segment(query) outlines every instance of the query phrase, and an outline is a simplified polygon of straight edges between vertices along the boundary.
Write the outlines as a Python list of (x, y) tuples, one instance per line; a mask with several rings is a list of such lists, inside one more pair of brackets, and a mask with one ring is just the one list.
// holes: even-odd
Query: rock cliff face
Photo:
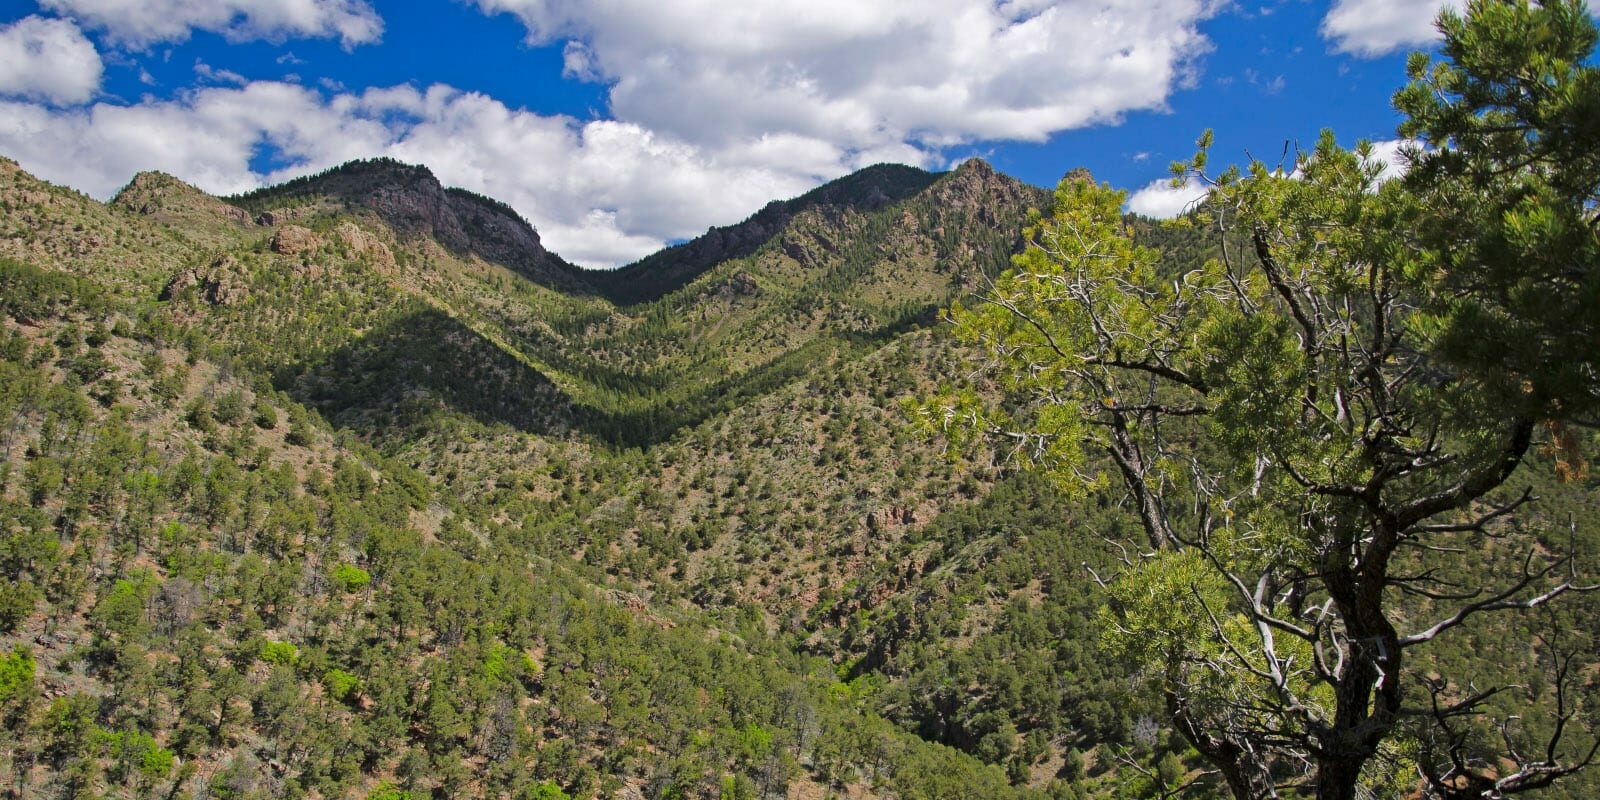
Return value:
[(447, 189), (430, 176), (409, 186), (383, 186), (359, 196), (359, 203), (376, 212), (399, 231), (414, 232), (433, 239), (448, 249), (459, 252), (472, 252), (497, 263), (538, 268), (555, 258), (545, 250), (536, 231), (510, 208), (456, 189)]
[(270, 243), (273, 252), (283, 255), (299, 255), (314, 250), (321, 245), (320, 238), (313, 232), (303, 227), (295, 225), (284, 225), (276, 230)]
[(407, 165), (387, 158), (351, 162), (318, 175), (303, 178), (235, 198), (239, 204), (258, 213), (258, 220), (266, 224), (279, 224), (305, 216), (307, 206), (341, 205), (350, 210), (372, 212), (402, 236), (431, 241), (460, 256), (475, 256), (516, 270), (541, 283), (564, 290), (586, 289), (576, 269), (545, 249), (536, 230), (508, 205), (460, 189), (444, 187), (426, 167)]
[(176, 274), (161, 291), (160, 299), (164, 301), (171, 300), (192, 289), (197, 289), (201, 298), (211, 305), (229, 306), (245, 302), (250, 295), (245, 279), (240, 273), (240, 265), (232, 255), (224, 255), (206, 265), (187, 268)]
[(384, 242), (352, 223), (347, 222), (341, 224), (335, 229), (335, 233), (348, 249), (357, 256), (368, 259), (372, 264), (382, 270), (392, 269), (396, 264), (392, 252)]
[(971, 159), (964, 162), (946, 179), (930, 189), (930, 198), (936, 206), (958, 212), (974, 213), (977, 220), (985, 224), (993, 224), (996, 220), (996, 210), (1021, 205), (1025, 207), (1039, 199), (1039, 192), (1034, 188), (996, 172), (988, 163), (981, 159)]

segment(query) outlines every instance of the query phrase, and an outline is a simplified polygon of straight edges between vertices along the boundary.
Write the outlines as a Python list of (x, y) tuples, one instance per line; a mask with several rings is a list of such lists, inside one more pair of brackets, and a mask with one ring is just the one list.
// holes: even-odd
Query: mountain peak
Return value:
[(939, 203), (952, 208), (973, 208), (981, 211), (1011, 203), (1021, 203), (1025, 207), (1036, 202), (1031, 195), (1038, 190), (1018, 180), (995, 170), (988, 162), (980, 158), (972, 158), (963, 162), (953, 170), (944, 174), (929, 190)]
[(538, 233), (530, 223), (507, 204), (460, 188), (444, 186), (427, 167), (383, 157), (348, 162), (324, 171), (235, 197), (235, 203), (275, 220), (279, 209), (294, 207), (285, 219), (320, 213), (339, 213), (351, 210), (371, 212), (390, 226), (397, 234), (431, 238), (450, 251), (464, 255), (470, 254), (517, 270), (544, 284), (577, 287), (571, 267), (543, 247)]
[(230, 226), (248, 225), (252, 220), (247, 212), (167, 173), (156, 171), (143, 171), (138, 173), (112, 199), (109, 204), (167, 224), (192, 227), (219, 224)]
[(185, 182), (168, 173), (157, 170), (145, 170), (135, 174), (122, 191), (136, 187), (143, 188), (178, 185), (195, 188)]
[(200, 189), (168, 173), (152, 170), (138, 172), (110, 201), (111, 205), (131, 208), (140, 202), (158, 198), (187, 197), (211, 197)]
[(958, 175), (990, 176), (996, 174), (996, 170), (984, 159), (980, 157), (973, 157), (961, 162), (954, 171)]
[(744, 221), (728, 226), (712, 227), (706, 233), (686, 243), (663, 250), (616, 270), (590, 273), (589, 282), (620, 306), (655, 300), (684, 285), (722, 261), (747, 256), (786, 227), (795, 216), (809, 209), (832, 208), (871, 212), (918, 194), (938, 179), (938, 175), (903, 164), (878, 163), (833, 180), (790, 200), (774, 200)]
[(442, 183), (427, 166), (403, 162), (387, 156), (348, 161), (316, 173), (299, 177), (238, 195), (232, 199), (252, 206), (272, 203), (288, 198), (302, 198), (320, 196), (348, 201), (358, 201), (375, 193), (409, 191), (430, 194), (439, 194), (447, 191)]
[(971, 158), (962, 162), (954, 169), (941, 175), (939, 181), (931, 188), (945, 198), (955, 195), (972, 196), (988, 195), (998, 187), (1019, 183), (1018, 181), (997, 171), (986, 161), (980, 158)]
[(1066, 172), (1063, 176), (1063, 181), (1086, 181), (1092, 184), (1094, 183), (1094, 178), (1091, 171), (1086, 166), (1078, 166)]

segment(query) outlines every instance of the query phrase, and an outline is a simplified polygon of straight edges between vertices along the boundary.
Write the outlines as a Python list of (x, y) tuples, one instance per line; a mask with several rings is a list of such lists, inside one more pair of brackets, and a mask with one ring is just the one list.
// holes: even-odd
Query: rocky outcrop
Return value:
[(335, 234), (348, 250), (357, 257), (366, 259), (375, 266), (381, 269), (392, 269), (395, 265), (394, 257), (386, 244), (373, 235), (368, 233), (353, 223), (346, 222), (340, 224), (335, 230)]
[(864, 521), (868, 532), (877, 533), (884, 530), (898, 527), (915, 525), (918, 521), (915, 510), (900, 506), (896, 506), (868, 513)]
[(754, 277), (744, 272), (737, 272), (718, 288), (718, 296), (727, 302), (740, 297), (752, 297), (760, 295), (760, 287)]
[(574, 285), (564, 262), (546, 251), (536, 230), (508, 206), (461, 190), (444, 188), (430, 176), (428, 180), (405, 186), (382, 186), (363, 197), (360, 203), (372, 209), (399, 232), (419, 235), (458, 255), (471, 255), (515, 269), (545, 283), (570, 288)]
[(312, 209), (308, 207), (295, 207), (293, 208), (282, 208), (266, 211), (257, 215), (255, 219), (256, 224), (263, 226), (276, 226), (291, 223), (306, 217), (311, 213)]
[[(285, 224), (302, 208), (359, 212), (367, 210), (384, 221), (404, 241), (430, 241), (459, 256), (475, 256), (519, 271), (531, 278), (558, 288), (575, 289), (583, 286), (570, 266), (544, 248), (535, 229), (506, 204), (460, 189), (444, 187), (427, 168), (385, 159), (349, 162), (320, 175), (300, 179), (238, 198), (243, 205), (263, 210), (258, 219), (265, 224)], [(300, 198), (322, 199), (327, 202), (304, 205)], [(293, 197), (298, 203), (282, 203)]]
[(206, 265), (186, 268), (171, 278), (160, 294), (160, 300), (167, 301), (180, 297), (190, 290), (197, 290), (200, 298), (211, 305), (228, 306), (241, 303), (249, 299), (249, 290), (245, 283), (238, 261), (232, 256), (224, 255)]
[(294, 256), (312, 252), (319, 248), (323, 241), (313, 232), (306, 228), (294, 225), (286, 225), (276, 230), (271, 240), (270, 245), (272, 252), (282, 255)]
[(974, 158), (964, 162), (931, 190), (931, 197), (937, 206), (951, 211), (973, 214), (980, 223), (993, 226), (997, 221), (997, 209), (1038, 205), (1044, 195), (1041, 191), (995, 171), (985, 160)]

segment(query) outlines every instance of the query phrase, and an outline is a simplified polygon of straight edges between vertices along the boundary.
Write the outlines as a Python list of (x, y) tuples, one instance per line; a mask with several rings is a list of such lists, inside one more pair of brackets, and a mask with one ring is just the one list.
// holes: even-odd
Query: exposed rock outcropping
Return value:
[(245, 302), (249, 297), (249, 291), (240, 272), (239, 262), (232, 255), (224, 255), (206, 265), (187, 268), (175, 275), (166, 285), (160, 294), (160, 299), (165, 301), (175, 299), (191, 289), (198, 289), (199, 297), (211, 305), (229, 306)]
[[(542, 283), (567, 290), (584, 288), (573, 267), (545, 249), (536, 230), (508, 205), (461, 189), (444, 187), (426, 167), (403, 164), (388, 158), (351, 162), (331, 170), (237, 198), (242, 205), (262, 210), (256, 219), (269, 224), (281, 224), (317, 206), (316, 200), (358, 212), (365, 210), (378, 216), (399, 235), (433, 242), (460, 256), (473, 256), (517, 270)], [(375, 250), (368, 251), (381, 263), (383, 256)], [(304, 205), (307, 197), (314, 199), (311, 206)]]
[(299, 255), (313, 251), (320, 247), (322, 243), (320, 237), (310, 230), (301, 226), (291, 225), (286, 225), (277, 229), (272, 238), (270, 245), (272, 252), (284, 255)]
[(353, 223), (346, 222), (341, 224), (335, 229), (335, 233), (347, 248), (358, 257), (367, 259), (381, 270), (392, 269), (395, 265), (393, 254), (386, 244), (373, 235), (363, 230)]

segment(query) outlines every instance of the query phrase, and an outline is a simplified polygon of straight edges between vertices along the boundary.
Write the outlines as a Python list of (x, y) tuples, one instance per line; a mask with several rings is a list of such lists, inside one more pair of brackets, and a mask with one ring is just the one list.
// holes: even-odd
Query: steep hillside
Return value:
[(250, 214), (244, 209), (207, 194), (170, 175), (157, 172), (145, 172), (137, 175), (110, 201), (109, 205), (150, 219), (185, 240), (195, 249), (211, 249), (224, 247), (248, 233), (254, 224)]
[[(0, 780), (16, 796), (422, 797), (503, 796), (752, 796), (769, 792), (1007, 796), (1003, 773), (897, 730), (870, 711), (863, 686), (840, 682), (828, 661), (786, 651), (750, 621), (721, 620), (626, 592), (537, 535), (537, 497), (469, 496), (449, 475), (419, 473), (341, 433), (295, 397), (312, 378), (289, 381), (252, 366), (273, 348), (241, 346), (247, 324), (283, 336), (271, 298), (349, 297), (384, 288), (383, 264), (361, 259), (352, 241), (283, 225), (221, 255), (179, 253), (162, 302), (144, 290), (0, 259), (0, 415), (6, 422), (0, 484), (0, 554), (7, 576), (0, 595), (0, 717), (7, 754)], [(443, 365), (415, 347), (449, 332), (402, 326), (401, 343), (371, 343), (380, 352), (409, 351), (415, 359), (390, 376)], [(368, 381), (372, 356), (354, 356), (357, 366), (311, 377)], [(136, 234), (156, 236), (173, 221), (114, 217)], [(526, 460), (547, 459), (542, 437), (519, 433)], [(357, 349), (390, 333), (374, 327), (347, 334)], [(371, 431), (390, 422), (369, 419), (340, 426)], [(423, 380), (398, 392), (444, 394)], [(499, 419), (482, 429), (518, 431)]]
[[(6, 785), (26, 794), (138, 796), (196, 790), (229, 796), (365, 796), (406, 790), (451, 796), (561, 790), (578, 795), (798, 791), (1007, 793), (1002, 773), (888, 727), (869, 710), (864, 686), (840, 683), (829, 662), (783, 649), (756, 617), (709, 618), (691, 605), (654, 604), (582, 559), (583, 541), (540, 534), (564, 517), (557, 500), (580, 485), (576, 472), (631, 481), (630, 459), (596, 447), (574, 400), (596, 355), (570, 320), (623, 319), (600, 300), (555, 292), (474, 248), (461, 253), (394, 210), (306, 193), (253, 217), (164, 175), (142, 174), (108, 206), (12, 172), (4, 199), (11, 251), (46, 263), (3, 262), (6, 465), (0, 476), (9, 575), (4, 601)], [(477, 437), (515, 447), (494, 455), (543, 475), (525, 482), (471, 458)], [(798, 360), (786, 382), (825, 366)], [(341, 429), (381, 445), (392, 457), (369, 449)]]
[(651, 255), (635, 263), (610, 271), (598, 271), (589, 275), (589, 281), (617, 305), (630, 305), (655, 300), (677, 289), (724, 261), (744, 258), (769, 241), (798, 214), (809, 209), (873, 211), (922, 191), (938, 177), (931, 173), (904, 165), (884, 164), (872, 166), (826, 184), (794, 199), (774, 201), (745, 221), (727, 227), (713, 227), (700, 237)]
[[(999, 174), (975, 159), (911, 192), (917, 182), (900, 183), (903, 200), (879, 188), (883, 178), (906, 175), (883, 166), (869, 171), (872, 182), (839, 181), (805, 204), (793, 200), (786, 220), (749, 254), (721, 261), (658, 300), (622, 310), (572, 333), (583, 349), (574, 354), (573, 372), (589, 370), (598, 376), (598, 409), (608, 414), (598, 431), (622, 444), (649, 444), (806, 375), (816, 365), (857, 358), (911, 329), (931, 322), (936, 308), (1004, 267), (1020, 243), (1019, 231), (1027, 209), (1045, 199), (1040, 191)], [(820, 202), (833, 197), (856, 198), (849, 202)]]
[[(543, 249), (534, 230), (502, 204), (442, 187), (426, 169), (376, 159), (232, 199), (214, 198), (168, 175), (141, 173), (109, 205), (0, 168), (0, 566), (0, 750), (0, 783), (11, 796), (444, 797), (1136, 798), (1202, 773), (1199, 758), (1166, 730), (1151, 682), (1098, 647), (1103, 596), (1094, 580), (1118, 559), (1105, 540), (1134, 523), (1124, 509), (1013, 470), (1002, 453), (953, 454), (911, 425), (902, 405), (970, 372), (971, 356), (941, 332), (936, 311), (1007, 265), (1029, 210), (1051, 198), (974, 160), (947, 174), (875, 166), (611, 274), (579, 271)], [(1586, 627), (1600, 608), (1593, 594), (1554, 613), (1485, 621), (1415, 662), (1501, 683), (1544, 671), (1531, 649), (1490, 646), (1547, 635), (1600, 664)], [(1594, 476), (1559, 484), (1532, 465), (1525, 480), (1545, 501), (1521, 523), (1598, 554)], [(1128, 220), (1176, 276), (1211, 253), (1207, 231)], [(1521, 555), (1475, 534), (1458, 543), (1489, 571), (1514, 573)], [(1547, 712), (1558, 698), (1533, 685), (1504, 707)], [(1595, 786), (1582, 780), (1545, 797), (1585, 797)]]
[[(0, 157), (0, 255), (47, 265), (52, 269), (88, 277), (97, 283), (133, 295), (153, 297), (166, 280), (194, 257), (194, 237), (207, 235), (182, 228), (152, 224), (143, 217), (145, 207), (159, 217), (160, 204), (148, 201), (140, 202), (138, 211), (117, 204), (105, 205), (79, 193), (53, 186), (23, 171), (14, 161)], [(230, 241), (249, 235), (243, 227), (230, 228), (218, 219), (205, 219), (200, 228), (213, 232), (228, 230), (221, 240)], [(225, 204), (208, 197), (205, 204), (218, 210)], [(148, 186), (155, 181), (147, 179), (136, 183)], [(156, 192), (135, 191), (134, 196)], [(194, 195), (203, 197), (202, 193), (189, 189)]]
[[(637, 264), (622, 276), (574, 270), (539, 248), (536, 233), (498, 204), (441, 187), (427, 170), (379, 160), (360, 162), (232, 200), (255, 213), (257, 236), (227, 251), (235, 284), (251, 288), (232, 302), (189, 307), (189, 314), (210, 316), (259, 367), (291, 382), (333, 358), (343, 374), (360, 362), (371, 386), (330, 386), (328, 378), (300, 395), (353, 425), (398, 413), (413, 419), (421, 405), (369, 391), (379, 385), (402, 391), (413, 382), (393, 373), (407, 363), (419, 374), (476, 388), (460, 394), (494, 395), (512, 406), (475, 419), (548, 434), (562, 430), (614, 444), (645, 445), (805, 375), (809, 365), (836, 355), (859, 356), (930, 315), (936, 306), (1006, 264), (1024, 213), (1041, 195), (975, 161), (943, 177), (899, 167), (878, 166), (762, 212), (745, 223), (678, 247), (672, 260)], [(648, 285), (667, 294), (646, 304), (619, 309), (597, 295)], [(436, 354), (443, 369), (431, 373), (408, 347), (461, 349), (461, 355)], [(383, 331), (353, 350), (347, 332)], [(312, 285), (318, 290), (303, 302), (284, 293)], [(438, 406), (453, 407), (446, 391), (428, 391)], [(461, 370), (494, 364), (470, 382)], [(485, 391), (477, 377), (505, 385)]]

